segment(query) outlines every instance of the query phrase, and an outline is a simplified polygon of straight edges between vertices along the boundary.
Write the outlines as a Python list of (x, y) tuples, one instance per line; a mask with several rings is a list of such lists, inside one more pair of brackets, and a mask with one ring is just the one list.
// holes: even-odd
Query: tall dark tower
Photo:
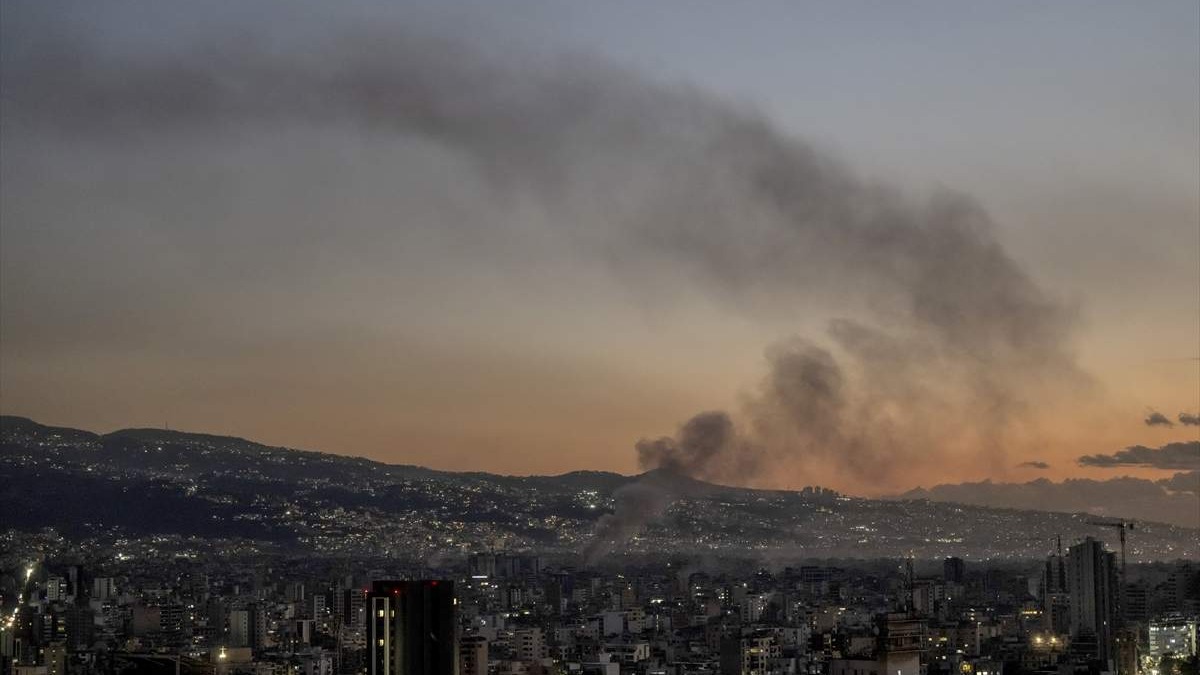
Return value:
[(422, 580), (418, 581), (376, 581), (366, 599), (367, 615), (368, 675), (458, 675), (458, 661), (454, 590), (452, 580)]
[(1070, 592), (1067, 574), (1067, 558), (1062, 554), (1060, 545), (1058, 554), (1049, 556), (1042, 571), (1041, 596), (1043, 615), (1043, 627), (1057, 635), (1067, 634), (1071, 629)]
[(1115, 656), (1113, 648), (1117, 622), (1116, 605), (1117, 571), (1113, 553), (1106, 551), (1102, 543), (1089, 537), (1082, 542), (1070, 547), (1067, 558), (1067, 578), (1070, 597), (1070, 626), (1074, 648), (1077, 643), (1083, 652), (1082, 646), (1094, 639), (1095, 647), (1088, 649), (1093, 657), (1105, 663)]
[(943, 578), (945, 582), (961, 584), (965, 576), (965, 565), (963, 559), (956, 557), (948, 557), (944, 559), (943, 568)]

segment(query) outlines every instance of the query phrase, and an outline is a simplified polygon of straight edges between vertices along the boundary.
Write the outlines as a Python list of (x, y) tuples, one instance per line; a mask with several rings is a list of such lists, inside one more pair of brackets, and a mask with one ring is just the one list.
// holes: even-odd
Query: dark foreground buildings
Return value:
[(456, 675), (458, 671), (454, 583), (448, 580), (423, 580), (419, 581), (375, 581), (367, 597), (367, 621), (368, 675)]
[(0, 546), (0, 675), (349, 675), (423, 673), (470, 675), (1195, 675), (1200, 597), (1200, 562), (1132, 565), (1125, 588), (1136, 589), (1139, 604), (1123, 624), (1113, 555), (1087, 540), (1044, 561), (822, 561), (762, 568), (749, 561), (637, 560), (597, 568), (521, 552), (481, 552), (437, 561), (355, 560), (296, 557), (179, 556), (180, 547), (155, 540), (132, 556), (122, 542), (121, 557), (81, 548), (32, 559), (33, 545)]

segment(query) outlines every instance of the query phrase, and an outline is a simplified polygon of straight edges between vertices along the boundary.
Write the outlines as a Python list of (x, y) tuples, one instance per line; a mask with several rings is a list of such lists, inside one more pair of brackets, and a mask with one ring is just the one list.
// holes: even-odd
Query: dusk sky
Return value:
[[(1170, 470), (1078, 465), (1077, 457), (1200, 439), (1200, 427), (1176, 419), (1200, 412), (1200, 4), (1183, 2), (650, 3), (475, 2), (338, 5), (338, 12), (309, 3), (3, 3), (0, 181), (0, 412), (99, 431), (161, 425), (433, 468), (525, 474), (590, 469), (636, 473), (641, 454), (672, 462), (688, 436), (653, 446), (703, 411), (726, 411), (732, 427), (720, 443), (756, 458), (709, 464), (702, 477), (770, 487), (828, 486), (867, 495), (955, 481), (1171, 476)], [(1144, 423), (1156, 411), (1172, 424)]]

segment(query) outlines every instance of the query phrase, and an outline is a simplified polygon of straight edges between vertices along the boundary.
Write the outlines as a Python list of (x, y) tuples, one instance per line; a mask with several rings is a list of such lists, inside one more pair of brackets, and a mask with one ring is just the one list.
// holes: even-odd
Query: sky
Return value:
[[(1197, 440), (1200, 427), (1175, 420), (1200, 411), (1200, 14), (1195, 2), (921, 3), (756, 4), (752, 10), (719, 3), (298, 3), (4, 3), (0, 60), (0, 411), (98, 431), (145, 425), (237, 435), (268, 443), (444, 468), (520, 474), (681, 466), (700, 478), (780, 488), (819, 484), (867, 495), (954, 482), (1172, 475), (1150, 463), (1079, 463), (1078, 457)], [(1145, 423), (1157, 411), (1172, 424)]]

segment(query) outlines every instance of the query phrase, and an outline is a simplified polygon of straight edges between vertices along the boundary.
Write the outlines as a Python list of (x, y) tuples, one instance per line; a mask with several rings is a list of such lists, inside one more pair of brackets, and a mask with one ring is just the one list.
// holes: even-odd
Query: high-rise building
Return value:
[(1047, 593), (1054, 593), (1067, 592), (1066, 559), (1062, 556), (1061, 553), (1057, 555), (1052, 555), (1048, 557), (1043, 570), (1043, 591)]
[(244, 609), (230, 611), (228, 620), (229, 628), (229, 645), (233, 647), (245, 647), (250, 646), (253, 620), (252, 613)]
[(90, 589), (87, 582), (88, 577), (84, 569), (81, 565), (71, 565), (67, 571), (67, 579), (69, 587), (69, 593), (77, 604), (86, 604), (89, 596)]
[(44, 665), (46, 675), (65, 675), (67, 663), (67, 648), (64, 642), (52, 642), (45, 647), (44, 656)]
[(720, 672), (724, 675), (737, 675), (781, 672), (775, 668), (782, 654), (778, 639), (775, 635), (767, 631), (759, 631), (749, 635), (725, 637), (721, 640), (720, 663)]
[(82, 650), (91, 647), (94, 638), (95, 626), (95, 612), (88, 607), (72, 606), (67, 608), (64, 613), (67, 621), (67, 635), (69, 648)]
[(60, 576), (51, 576), (47, 578), (46, 587), (46, 599), (50, 602), (57, 602), (66, 600), (69, 591), (69, 587), (66, 579)]
[(460, 675), (487, 675), (488, 671), (489, 648), (487, 638), (481, 635), (469, 635), (462, 638), (459, 651), (460, 657)]
[(1127, 583), (1123, 590), (1122, 608), (1124, 613), (1124, 619), (1128, 622), (1144, 623), (1149, 617), (1148, 609), (1150, 596), (1148, 586), (1144, 583)]
[(962, 584), (965, 574), (965, 563), (961, 558), (955, 557), (949, 557), (944, 560), (943, 567), (943, 581), (950, 583)]
[(367, 646), (369, 651), (367, 675), (457, 675), (459, 665), (453, 581), (444, 580), (422, 580), (418, 581), (375, 581), (367, 598)]
[(1200, 615), (1200, 572), (1190, 569), (1185, 565), (1181, 565), (1173, 571), (1165, 582), (1159, 586), (1158, 591), (1162, 598), (1162, 609), (1169, 613), (1177, 613), (1189, 616)]
[(365, 630), (365, 601), (367, 594), (366, 590), (354, 588), (343, 591), (342, 608), (342, 625), (358, 630)]
[(1113, 553), (1106, 551), (1102, 543), (1089, 537), (1082, 542), (1070, 547), (1067, 558), (1067, 577), (1070, 600), (1070, 630), (1074, 642), (1091, 644), (1091, 640), (1080, 639), (1094, 637), (1096, 646), (1091, 656), (1103, 662), (1107, 662), (1114, 657), (1113, 644), (1116, 628), (1116, 609), (1117, 571)]
[(1186, 658), (1197, 654), (1197, 620), (1175, 615), (1150, 622), (1149, 629), (1149, 655), (1153, 658), (1157, 659), (1169, 654), (1178, 657)]
[(265, 634), (265, 613), (256, 605), (252, 604), (244, 608), (230, 611), (228, 620), (229, 632), (228, 646), (235, 647), (246, 647), (258, 649), (263, 646)]
[(1071, 630), (1070, 598), (1066, 567), (1066, 557), (1060, 554), (1048, 556), (1042, 571), (1040, 587), (1043, 626), (1045, 630), (1057, 635), (1065, 635)]
[(93, 579), (92, 599), (107, 600), (115, 598), (117, 594), (115, 579), (111, 577), (97, 577)]
[(541, 628), (535, 627), (529, 627), (515, 631), (513, 641), (513, 649), (517, 660), (529, 662), (541, 660), (544, 656), (545, 644)]

